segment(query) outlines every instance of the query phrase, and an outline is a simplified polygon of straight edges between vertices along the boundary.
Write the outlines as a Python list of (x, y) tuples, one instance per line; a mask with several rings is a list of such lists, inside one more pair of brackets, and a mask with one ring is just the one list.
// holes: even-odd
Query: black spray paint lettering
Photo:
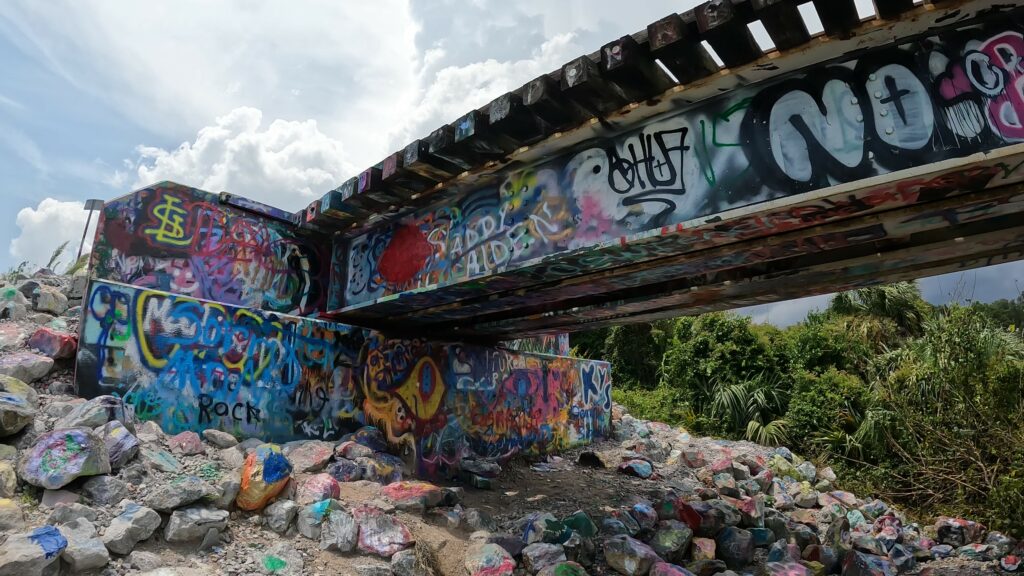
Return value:
[(619, 146), (612, 146), (606, 149), (609, 169), (608, 180), (609, 187), (617, 194), (629, 196), (621, 202), (625, 206), (646, 202), (657, 202), (666, 204), (673, 211), (677, 205), (670, 198), (658, 197), (664, 194), (679, 196), (685, 194), (685, 186), (682, 180), (684, 154), (691, 148), (685, 144), (688, 128), (682, 127), (676, 129), (659, 131), (628, 139), (620, 153)]
[(261, 419), (261, 410), (248, 401), (231, 404), (215, 400), (210, 394), (199, 394), (199, 424), (212, 423), (215, 416), (220, 418), (229, 416), (236, 421), (244, 421), (248, 424), (259, 423)]

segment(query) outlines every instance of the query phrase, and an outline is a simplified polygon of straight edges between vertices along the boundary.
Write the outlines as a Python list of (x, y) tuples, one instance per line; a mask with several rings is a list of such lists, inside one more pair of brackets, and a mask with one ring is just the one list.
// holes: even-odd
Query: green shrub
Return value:
[(661, 321), (654, 323), (633, 324), (613, 327), (610, 331), (605, 342), (603, 358), (612, 363), (612, 378), (618, 388), (631, 388), (654, 389), (658, 383), (658, 376), (662, 357), (669, 339), (674, 321)]
[(685, 400), (680, 390), (662, 386), (658, 386), (651, 390), (637, 389), (626, 389), (613, 387), (612, 394), (614, 401), (626, 407), (630, 414), (637, 418), (662, 422), (672, 425), (682, 425), (689, 428), (693, 425), (694, 415)]
[(821, 375), (806, 371), (799, 371), (794, 379), (794, 388), (785, 417), (796, 450), (806, 453), (830, 452), (842, 455), (864, 458), (865, 444), (870, 438), (863, 428), (872, 407), (869, 389), (859, 377), (830, 367)]

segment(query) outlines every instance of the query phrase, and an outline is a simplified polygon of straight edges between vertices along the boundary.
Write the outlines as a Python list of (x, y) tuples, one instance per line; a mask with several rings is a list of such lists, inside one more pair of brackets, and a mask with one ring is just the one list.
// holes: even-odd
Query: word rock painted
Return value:
[(330, 271), (329, 239), (298, 231), (289, 223), (265, 218), (219, 202), (215, 195), (171, 183), (161, 183), (106, 204), (97, 231), (91, 266), (92, 275), (97, 278), (263, 310), (302, 315), (315, 315), (325, 307)]
[(78, 359), (77, 382), (82, 395), (116, 394), (133, 406), (139, 418), (158, 421), (167, 433), (216, 428), (241, 436), (281, 441), (305, 438), (336, 439), (366, 423), (380, 427), (389, 443), (408, 447), (422, 473), (441, 473), (455, 468), (465, 456), (498, 456), (560, 449), (586, 442), (607, 433), (611, 407), (608, 363), (417, 339), (397, 339), (347, 325), (244, 308), (149, 289), (94, 280), (89, 290)]
[(353, 238), (347, 250), (334, 250), (335, 270), (346, 270), (344, 285), (332, 284), (332, 300), (351, 307), (410, 290), (449, 285), (539, 263), (538, 259), (611, 243), (731, 209), (1024, 142), (1024, 36), (1019, 24), (1006, 21), (995, 28), (978, 26), (866, 53), (860, 58), (782, 77), (777, 81), (735, 91), (692, 108), (657, 116), (641, 127), (605, 140), (591, 140), (556, 158), (499, 173), (496, 185), (488, 185)]

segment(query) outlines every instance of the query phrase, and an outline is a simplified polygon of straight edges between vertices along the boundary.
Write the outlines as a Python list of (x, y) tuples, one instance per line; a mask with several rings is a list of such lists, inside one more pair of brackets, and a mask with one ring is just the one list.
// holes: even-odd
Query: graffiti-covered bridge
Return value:
[[(875, 0), (876, 16), (861, 20), (852, 0), (817, 0), (801, 8), (795, 0), (713, 0), (601, 47), (409, 144), (293, 215), (225, 192), (217, 195), (163, 182), (107, 204), (96, 242), (77, 381), (88, 394), (117, 392), (172, 430), (213, 426), (274, 437), (335, 437), (351, 422), (376, 422), (410, 444), (422, 468), (447, 467), (465, 450), (488, 454), (571, 445), (603, 432), (610, 407), (608, 364), (568, 358), (563, 332), (780, 300), (1024, 258), (1024, 9), (994, 0)], [(802, 15), (815, 6), (825, 33), (810, 35)], [(749, 30), (759, 22), (775, 46), (764, 50)]]

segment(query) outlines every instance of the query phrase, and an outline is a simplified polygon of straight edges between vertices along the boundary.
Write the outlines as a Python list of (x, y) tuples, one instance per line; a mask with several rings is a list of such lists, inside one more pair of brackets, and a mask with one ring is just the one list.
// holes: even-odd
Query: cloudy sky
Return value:
[[(410, 140), (612, 39), (639, 30), (654, 20), (698, 3), (694, 0), (645, 0), (628, 6), (609, 0), (518, 0), (434, 0), (418, 2), (246, 1), (75, 2), (14, 0), (0, 11), (0, 154), (0, 271), (24, 260), (44, 264), (55, 246), (66, 239), (76, 246), (86, 219), (81, 203), (88, 198), (109, 199), (158, 180), (173, 180), (213, 191), (227, 190), (294, 211)], [(1008, 272), (995, 269), (971, 275), (976, 297), (985, 299), (1013, 293), (1020, 266)], [(753, 311), (756, 317), (782, 323), (801, 317), (809, 303), (799, 301)], [(924, 286), (930, 295), (943, 295), (942, 282)]]

